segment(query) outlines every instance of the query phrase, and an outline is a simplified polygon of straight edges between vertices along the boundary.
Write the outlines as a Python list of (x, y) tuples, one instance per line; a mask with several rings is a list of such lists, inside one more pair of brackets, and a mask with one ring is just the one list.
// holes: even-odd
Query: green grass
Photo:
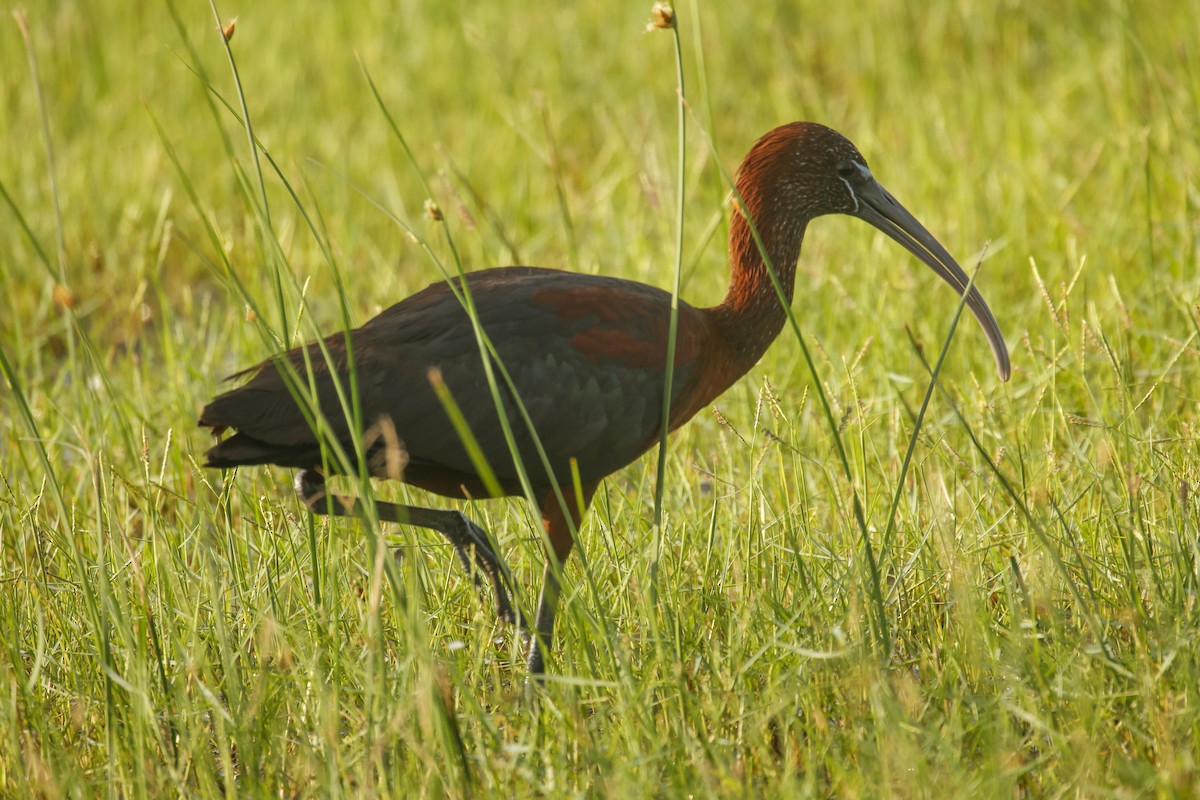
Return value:
[[(176, 0), (182, 33), (166, 5), (39, 3), (25, 11), (40, 85), (16, 22), (0, 23), (0, 367), (0, 796), (591, 796), (1188, 797), (1200, 792), (1200, 316), (1200, 31), (1186, 3), (941, 4), (926, 12), (909, 3), (680, 7), (689, 117), (681, 293), (692, 303), (714, 303), (723, 293), (728, 193), (699, 127), (731, 171), (757, 135), (792, 118), (825, 121), (857, 142), (880, 179), (969, 267), (987, 249), (978, 282), (1009, 338), (1015, 373), (999, 384), (980, 331), (967, 318), (954, 337), (902, 483), (901, 468), (930, 376), (905, 327), (933, 363), (956, 310), (953, 293), (892, 242), (853, 219), (819, 219), (808, 231), (794, 306), (849, 455), (850, 485), (795, 339), (787, 331), (755, 370), (669, 442), (660, 527), (654, 525), (656, 459), (649, 456), (603, 484), (567, 573), (553, 673), (537, 704), (525, 703), (519, 642), (496, 627), (447, 547), (424, 533), (359, 524), (306, 517), (283, 470), (202, 471), (196, 413), (224, 376), (289, 342), (358, 321), (440, 277), (433, 260), (364, 193), (412, 227), (445, 265), (454, 257), (423, 207), (428, 196), (362, 75), (365, 66), (424, 172), (467, 269), (526, 262), (672, 285), (677, 227), (675, 53), (669, 32), (643, 33), (650, 4), (324, 4), (257, 4), (242, 10), (231, 44), (254, 131), (291, 189), (263, 156), (261, 189), (244, 126), (206, 91), (204, 79), (240, 113), (239, 94), (209, 6)], [(501, 542), (528, 606), (542, 567), (536, 519), (521, 500), (478, 502), (465, 509)], [(874, 582), (851, 503), (860, 495), (880, 581)], [(392, 485), (380, 496), (442, 502)]]

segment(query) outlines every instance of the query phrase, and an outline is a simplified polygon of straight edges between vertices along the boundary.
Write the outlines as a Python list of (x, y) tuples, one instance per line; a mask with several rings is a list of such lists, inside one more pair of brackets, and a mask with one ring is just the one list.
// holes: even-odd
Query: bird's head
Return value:
[[(962, 295), (969, 285), (969, 277), (933, 235), (876, 180), (860, 152), (848, 139), (826, 126), (809, 122), (795, 122), (776, 128), (761, 138), (747, 155), (739, 171), (737, 187), (760, 231), (782, 226), (796, 228), (800, 234), (810, 219), (827, 214), (846, 214), (866, 221), (905, 247)], [(1008, 351), (997, 323), (979, 291), (972, 285), (965, 303), (985, 332), (1002, 381), (1011, 375)]]

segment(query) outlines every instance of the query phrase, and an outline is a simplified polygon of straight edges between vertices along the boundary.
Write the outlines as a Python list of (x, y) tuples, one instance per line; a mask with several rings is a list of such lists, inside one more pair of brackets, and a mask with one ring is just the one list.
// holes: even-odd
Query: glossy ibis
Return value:
[[(480, 322), (516, 387), (550, 463), (547, 471), (506, 387), (503, 399), (520, 454), (537, 497), (553, 559), (563, 565), (574, 545), (573, 534), (600, 480), (635, 460), (659, 440), (671, 296), (664, 290), (626, 280), (523, 266), (476, 271), (465, 277)], [(403, 471), (385, 437), (375, 436), (366, 454), (372, 476), (396, 479), (438, 494), (459, 498), (488, 496), (487, 489), (430, 382), (435, 369), (458, 404), (504, 495), (524, 493), (487, 383), (473, 326), (449, 284), (441, 281), (391, 307), (349, 334), (363, 427), (388, 426), (402, 450)], [(820, 215), (840, 213), (866, 220), (908, 249), (961, 294), (969, 286), (966, 274), (935, 238), (876, 181), (856, 146), (836, 132), (817, 123), (797, 122), (773, 129), (755, 144), (740, 166), (736, 186), (789, 301), (806, 225)], [(345, 333), (324, 339), (327, 355), (313, 342), (246, 370), (246, 383), (217, 397), (203, 409), (199, 423), (217, 434), (235, 432), (207, 451), (207, 467), (272, 464), (299, 469), (296, 490), (313, 513), (351, 515), (353, 499), (326, 497), (323, 469), (330, 469), (308, 413), (297, 404), (287, 374), (313, 389), (326, 423), (324, 436), (353, 452), (354, 423), (345, 415), (336, 385), (349, 386)], [(754, 366), (784, 326), (786, 317), (749, 224), (736, 202), (729, 237), (730, 285), (722, 303), (707, 309), (680, 302), (669, 423), (671, 431), (682, 425)], [(477, 583), (481, 571), (491, 583), (499, 616), (516, 620), (505, 585), (509, 573), (482, 530), (459, 512), (378, 503), (379, 518), (436, 530), (445, 536)], [(551, 642), (559, 586), (549, 553), (530, 647), (527, 669), (540, 674)], [(1002, 380), (1009, 377), (1008, 353), (999, 328), (982, 296), (972, 287), (965, 302), (984, 330)], [(571, 461), (577, 464), (584, 502), (561, 505), (552, 487), (572, 485)]]

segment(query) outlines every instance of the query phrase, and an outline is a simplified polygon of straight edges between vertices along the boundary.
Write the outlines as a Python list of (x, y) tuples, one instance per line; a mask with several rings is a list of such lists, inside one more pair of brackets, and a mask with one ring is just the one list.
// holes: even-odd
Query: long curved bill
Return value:
[[(926, 228), (869, 174), (864, 174), (852, 189), (858, 204), (857, 209), (852, 213), (885, 233), (915, 255), (955, 289), (961, 297), (970, 283), (968, 276), (941, 244), (928, 232)], [(983, 297), (972, 284), (966, 300), (966, 305), (981, 326), (991, 348), (1000, 377), (1004, 382), (1009, 379), (1011, 371), (1008, 350), (998, 325)]]

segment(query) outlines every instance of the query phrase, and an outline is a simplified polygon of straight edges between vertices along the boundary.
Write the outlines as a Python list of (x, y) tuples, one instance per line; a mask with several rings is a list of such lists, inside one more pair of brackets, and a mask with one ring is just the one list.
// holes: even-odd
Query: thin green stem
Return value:
[(966, 301), (971, 291), (988, 249), (986, 244), (966, 287), (963, 291), (945, 337), (937, 360), (934, 366), (921, 404), (918, 410), (896, 481), (895, 489), (887, 518), (887, 524), (881, 539), (880, 547), (881, 557), (889, 549), (896, 522), (896, 516), (905, 481), (930, 402), (934, 392), (936, 383), (966, 305)]
[(58, 283), (65, 286), (67, 282), (67, 261), (66, 244), (59, 191), (56, 171), (55, 156), (47, 106), (39, 71), (36, 53), (24, 11), (14, 10), (13, 15), (20, 30), (25, 45), (28, 63), (37, 99), (43, 144), (47, 163), (47, 172), (55, 218), (56, 237), (58, 253), (58, 271), (56, 277)]
[(678, 13), (673, 13), (671, 31), (674, 48), (677, 83), (677, 182), (677, 227), (675, 260), (672, 284), (666, 360), (664, 371), (663, 393), (654, 505), (654, 525), (661, 528), (667, 452), (667, 441), (669, 436), (678, 323), (680, 289), (682, 268), (685, 224), (686, 156), (686, 126), (687, 112), (681, 43), (679, 31)]

